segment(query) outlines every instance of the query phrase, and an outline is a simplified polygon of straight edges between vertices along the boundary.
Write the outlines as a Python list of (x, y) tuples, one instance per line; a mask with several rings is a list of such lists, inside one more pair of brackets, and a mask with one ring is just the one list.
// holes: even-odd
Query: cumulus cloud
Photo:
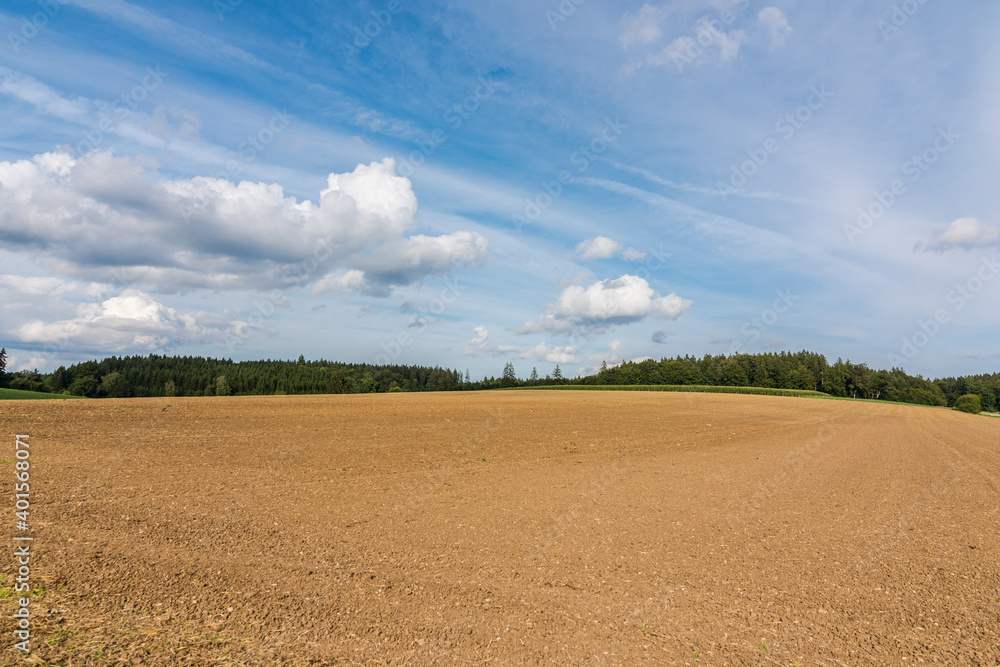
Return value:
[(983, 223), (975, 218), (961, 218), (954, 221), (942, 232), (936, 236), (923, 246), (924, 251), (941, 251), (953, 248), (960, 248), (969, 249), (994, 246), (1000, 245), (1000, 225), (991, 225)]
[(633, 44), (648, 44), (658, 41), (663, 35), (661, 24), (669, 14), (669, 9), (665, 7), (656, 7), (645, 3), (634, 15), (626, 13), (621, 20), (622, 28), (619, 38), (625, 49)]
[(363, 287), (365, 283), (365, 275), (363, 271), (355, 270), (350, 270), (340, 275), (330, 274), (321, 279), (312, 286), (312, 293), (319, 293), (330, 292), (337, 293), (348, 293), (357, 291)]
[(188, 343), (202, 343), (214, 340), (221, 340), (238, 325), (224, 315), (189, 311), (178, 311), (163, 305), (144, 292), (128, 288), (118, 295), (101, 302), (79, 304), (75, 318), (52, 321), (33, 320), (22, 325), (16, 332), (21, 343), (52, 346), (58, 349), (83, 349), (98, 350), (103, 353), (152, 352), (173, 344)]
[(544, 343), (539, 344), (520, 351), (517, 355), (523, 359), (534, 359), (559, 364), (573, 364), (578, 363), (577, 354), (577, 348), (571, 345), (563, 346), (557, 346)]
[(771, 6), (763, 9), (758, 15), (759, 22), (765, 25), (770, 30), (771, 48), (772, 50), (785, 45), (788, 36), (792, 31), (792, 29), (783, 13), (776, 7)]
[(528, 322), (519, 329), (517, 333), (567, 332), (579, 327), (596, 328), (636, 322), (648, 317), (675, 319), (691, 307), (693, 303), (673, 293), (662, 297), (642, 278), (630, 275), (624, 275), (619, 278), (594, 282), (586, 288), (582, 286), (570, 286), (564, 289), (555, 303), (548, 306), (546, 314), (537, 320)]
[(95, 151), (77, 159), (62, 151), (14, 162), (0, 162), (0, 232), (9, 246), (30, 248), (41, 253), (59, 273), (86, 278), (106, 272), (108, 267), (128, 267), (134, 282), (167, 294), (202, 288), (220, 290), (269, 289), (322, 284), (324, 289), (350, 289), (362, 293), (386, 295), (391, 289), (455, 267), (481, 262), (488, 255), (489, 243), (481, 234), (462, 230), (439, 236), (411, 235), (418, 204), (409, 180), (396, 174), (393, 159), (358, 166), (352, 173), (331, 174), (316, 203), (286, 196), (280, 185), (202, 177), (160, 181), (138, 160)]
[(577, 245), (576, 250), (582, 260), (597, 259), (604, 259), (612, 257), (621, 250), (621, 244), (607, 237), (599, 236), (592, 239), (586, 240)]
[(592, 239), (585, 240), (576, 246), (576, 251), (582, 260), (601, 259), (606, 259), (618, 256), (629, 261), (640, 261), (645, 260), (647, 254), (631, 247), (625, 248), (618, 242), (603, 236), (599, 236)]

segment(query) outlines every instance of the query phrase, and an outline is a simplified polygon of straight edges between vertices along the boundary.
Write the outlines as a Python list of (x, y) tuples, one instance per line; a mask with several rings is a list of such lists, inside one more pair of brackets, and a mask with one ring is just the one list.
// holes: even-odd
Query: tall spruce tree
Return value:
[(504, 369), (501, 381), (501, 386), (506, 387), (514, 387), (517, 383), (517, 379), (513, 364), (512, 362), (507, 362)]

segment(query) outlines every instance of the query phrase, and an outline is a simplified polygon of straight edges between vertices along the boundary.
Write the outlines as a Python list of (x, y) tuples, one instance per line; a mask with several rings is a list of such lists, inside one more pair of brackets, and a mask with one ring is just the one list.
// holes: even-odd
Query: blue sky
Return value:
[(998, 87), (1000, 6), (986, 0), (810, 3), (800, 1), (700, 0), (655, 3), (578, 0), (491, 3), (411, 1), (278, 4), (240, 0), (158, 3), (93, 0), (14, 1), (0, 11), (0, 334), (15, 369), (55, 366), (113, 354), (192, 354), (239, 359), (298, 357), (437, 365), (495, 376), (512, 360), (518, 373), (591, 373), (602, 361), (803, 349), (931, 377), (1000, 371), (1000, 220)]

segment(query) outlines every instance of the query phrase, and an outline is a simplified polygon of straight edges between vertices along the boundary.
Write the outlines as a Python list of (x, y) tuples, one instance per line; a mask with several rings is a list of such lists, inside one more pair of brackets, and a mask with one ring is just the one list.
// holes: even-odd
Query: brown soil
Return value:
[[(67, 665), (529, 664), (824, 665), (1000, 664), (1000, 421), (941, 409), (776, 397), (617, 392), (519, 392), (292, 397), (0, 402), (0, 458), (13, 461), (15, 432), (31, 434), (32, 582), (46, 589), (32, 604), (32, 663)], [(14, 648), (13, 596), (2, 600), (3, 659), (20, 665), (26, 657)], [(9, 538), (14, 536), (13, 468), (0, 466), (0, 488), (9, 506)], [(14, 548), (5, 546), (0, 565), (10, 587)]]

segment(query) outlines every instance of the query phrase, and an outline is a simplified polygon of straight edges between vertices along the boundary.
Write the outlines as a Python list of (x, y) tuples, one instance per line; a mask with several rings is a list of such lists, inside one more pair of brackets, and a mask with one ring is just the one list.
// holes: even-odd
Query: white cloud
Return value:
[(47, 359), (43, 358), (31, 357), (26, 360), (23, 360), (17, 356), (9, 355), (7, 361), (7, 372), (14, 372), (28, 370), (43, 369), (48, 361)]
[(658, 40), (663, 36), (661, 24), (671, 11), (666, 7), (655, 7), (645, 3), (635, 15), (625, 14), (622, 19), (622, 29), (619, 38), (624, 48), (634, 44), (649, 44)]
[(571, 345), (563, 346), (556, 346), (545, 343), (541, 343), (520, 351), (517, 355), (523, 359), (534, 359), (559, 364), (573, 364), (578, 363), (576, 347)]
[(97, 296), (109, 290), (109, 286), (97, 283), (82, 284), (77, 282), (54, 277), (26, 277), (6, 274), (0, 276), (0, 284), (8, 295), (13, 291), (30, 296), (38, 296), (45, 295), (56, 296), (71, 293), (78, 293), (90, 296)]
[(489, 336), (488, 331), (485, 327), (481, 326), (473, 328), (476, 335), (472, 340), (471, 343), (475, 345), (479, 345), (485, 343)]
[(463, 354), (467, 356), (477, 356), (484, 355), (493, 357), (518, 352), (520, 348), (510, 345), (498, 345), (494, 344), (489, 341), (489, 331), (483, 326), (478, 326), (474, 328), (475, 336), (463, 350)]
[(618, 338), (608, 343), (608, 353), (597, 353), (589, 355), (585, 364), (578, 369), (576, 373), (577, 377), (596, 374), (600, 371), (602, 365), (606, 364), (608, 368), (613, 368), (619, 366), (624, 362), (624, 358), (622, 354), (626, 345), (625, 338)]
[(940, 251), (951, 248), (959, 248), (970, 249), (980, 247), (987, 247), (1000, 245), (1000, 225), (989, 225), (981, 222), (975, 218), (961, 218), (954, 221), (941, 233), (936, 236), (924, 246), (924, 251)]
[(768, 27), (770, 31), (771, 47), (772, 50), (785, 45), (788, 36), (792, 31), (792, 29), (783, 13), (776, 7), (771, 6), (763, 9), (758, 15), (758, 21)]
[(489, 331), (483, 326), (474, 327), (475, 337), (469, 341), (463, 352), (467, 356), (479, 356), (483, 355), (495, 357), (505, 355), (514, 355), (522, 359), (532, 359), (560, 364), (570, 364), (577, 363), (577, 347), (572, 345), (560, 346), (543, 343), (527, 347), (521, 347), (513, 345), (499, 345), (489, 342)]
[(202, 343), (214, 339), (221, 341), (235, 326), (225, 315), (188, 311), (177, 311), (156, 301), (146, 293), (133, 289), (126, 289), (119, 295), (98, 303), (78, 304), (76, 318), (46, 322), (39, 320), (27, 322), (18, 329), (17, 334), (21, 343), (52, 345), (59, 349), (89, 349), (109, 353), (138, 352), (152, 352), (169, 345), (184, 343)]
[(662, 297), (642, 278), (630, 275), (624, 275), (619, 278), (595, 282), (585, 288), (581, 286), (570, 286), (564, 289), (555, 303), (549, 306), (545, 315), (534, 321), (528, 322), (519, 329), (517, 333), (566, 332), (580, 326), (591, 328), (636, 322), (647, 317), (659, 317), (674, 320), (691, 307), (693, 303), (672, 293)]
[(637, 262), (646, 260), (647, 254), (633, 247), (629, 247), (624, 250), (621, 255), (624, 260)]
[(314, 284), (311, 291), (315, 293), (333, 292), (334, 293), (349, 293), (358, 291), (363, 287), (365, 280), (363, 271), (355, 270), (351, 270), (341, 275), (329, 274)]
[(476, 232), (458, 231), (440, 236), (410, 235), (418, 205), (409, 180), (396, 174), (393, 159), (359, 166), (351, 173), (331, 174), (316, 204), (286, 196), (280, 184), (241, 182), (205, 177), (160, 181), (138, 160), (97, 151), (76, 159), (64, 151), (13, 162), (0, 162), (0, 235), (5, 235), (7, 248), (20, 245), (38, 250), (58, 272), (88, 279), (106, 272), (108, 267), (126, 267), (135, 284), (149, 285), (166, 293), (203, 288), (219, 290), (268, 289), (312, 285), (332, 276), (323, 286), (384, 295), (393, 287), (484, 260), (490, 247), (487, 238)]
[(577, 245), (576, 250), (583, 260), (611, 258), (621, 250), (621, 244), (607, 237), (599, 236), (592, 239), (586, 240)]
[(582, 260), (601, 259), (606, 259), (619, 256), (628, 261), (642, 261), (646, 259), (646, 253), (631, 247), (625, 248), (618, 242), (603, 236), (599, 236), (592, 239), (585, 240), (576, 246), (576, 251)]

